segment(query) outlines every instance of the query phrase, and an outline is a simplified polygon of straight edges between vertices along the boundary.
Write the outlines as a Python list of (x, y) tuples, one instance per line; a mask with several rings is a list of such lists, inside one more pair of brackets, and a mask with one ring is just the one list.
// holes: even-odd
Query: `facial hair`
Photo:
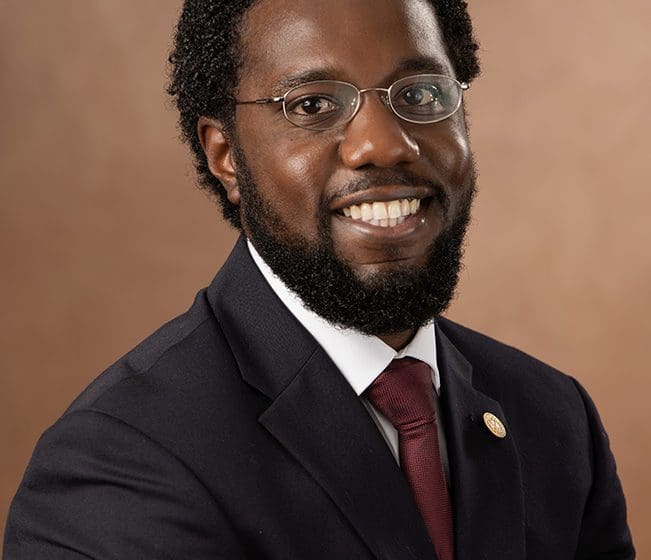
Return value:
[(321, 205), (318, 241), (312, 242), (294, 236), (270, 203), (259, 192), (243, 152), (236, 146), (235, 153), (237, 179), (241, 197), (241, 215), (243, 226), (254, 247), (267, 264), (286, 286), (300, 297), (306, 307), (332, 324), (344, 328), (352, 328), (365, 334), (379, 336), (414, 330), (426, 324), (446, 310), (455, 293), (460, 273), (466, 232), (470, 219), (475, 190), (474, 169), (471, 178), (471, 184), (449, 226), (442, 230), (428, 248), (426, 263), (422, 266), (376, 272), (360, 278), (349, 265), (336, 256), (333, 246), (330, 223), (331, 213), (325, 200)]

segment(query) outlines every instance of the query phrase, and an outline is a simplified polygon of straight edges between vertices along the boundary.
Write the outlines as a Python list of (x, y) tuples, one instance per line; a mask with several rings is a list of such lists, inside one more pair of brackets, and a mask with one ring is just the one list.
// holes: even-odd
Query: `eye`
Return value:
[(395, 97), (393, 101), (395, 105), (404, 107), (429, 106), (437, 106), (441, 105), (441, 94), (438, 88), (432, 84), (412, 84), (401, 90)]
[(287, 105), (287, 111), (299, 116), (321, 116), (341, 110), (341, 104), (334, 99), (329, 97), (317, 95), (312, 95), (299, 98), (292, 101)]

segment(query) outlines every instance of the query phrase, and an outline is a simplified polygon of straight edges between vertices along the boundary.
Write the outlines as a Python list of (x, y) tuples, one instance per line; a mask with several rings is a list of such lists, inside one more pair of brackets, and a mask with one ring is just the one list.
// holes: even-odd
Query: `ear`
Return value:
[(202, 116), (198, 119), (197, 128), (198, 137), (207, 159), (209, 170), (222, 183), (226, 190), (228, 200), (235, 205), (239, 205), (241, 199), (236, 177), (236, 170), (233, 157), (233, 148), (228, 138), (224, 132), (222, 124), (217, 120)]

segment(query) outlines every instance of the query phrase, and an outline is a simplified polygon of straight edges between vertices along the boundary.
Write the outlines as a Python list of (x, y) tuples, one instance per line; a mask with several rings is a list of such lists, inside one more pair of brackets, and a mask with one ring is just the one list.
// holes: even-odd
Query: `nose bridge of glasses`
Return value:
[(399, 121), (403, 120), (401, 116), (396, 112), (392, 105), (390, 98), (391, 88), (373, 87), (368, 87), (370, 88), (356, 89), (356, 104), (354, 112), (348, 117), (347, 122), (349, 122), (356, 118), (359, 113), (362, 109), (363, 103), (362, 99), (364, 94), (376, 92), (378, 100), (366, 100), (372, 103), (380, 102), (380, 107), (374, 110), (383, 110), (383, 108), (388, 111), (385, 117), (381, 117), (378, 121), (379, 114), (371, 115), (371, 121), (377, 123), (383, 122), (382, 127), (386, 126), (386, 122), (385, 119), (394, 120), (397, 115)]
[(389, 88), (372, 87), (370, 88), (366, 88), (358, 90), (360, 98), (360, 104), (361, 102), (361, 94), (369, 92), (378, 92), (378, 96), (385, 106), (390, 107), (389, 94)]
[(350, 105), (351, 112), (344, 121), (347, 123), (354, 119), (359, 112), (362, 106), (362, 94), (377, 91), (379, 98), (385, 106), (391, 110), (391, 107), (388, 95), (389, 89), (385, 88), (373, 87), (369, 88), (359, 89), (351, 84), (351, 94), (354, 88), (355, 96)]

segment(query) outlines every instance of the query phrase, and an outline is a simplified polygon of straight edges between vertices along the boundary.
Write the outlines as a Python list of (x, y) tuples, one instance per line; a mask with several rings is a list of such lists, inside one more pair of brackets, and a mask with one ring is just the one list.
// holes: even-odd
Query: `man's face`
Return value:
[[(374, 92), (365, 93), (357, 116), (345, 126), (320, 132), (294, 127), (284, 118), (281, 105), (237, 106), (235, 133), (242, 221), (246, 234), (279, 276), (302, 296), (306, 303), (325, 317), (370, 332), (394, 323), (356, 325), (354, 319), (342, 321), (343, 308), (353, 304), (341, 294), (333, 294), (339, 300), (332, 311), (310, 301), (344, 281), (339, 271), (327, 281), (328, 271), (320, 276), (318, 268), (305, 275), (304, 262), (292, 266), (292, 251), (299, 258), (334, 262), (345, 268), (346, 291), (369, 288), (366, 299), (359, 293), (350, 297), (372, 304), (390, 305), (400, 291), (410, 290), (410, 278), (420, 274), (417, 284), (445, 284), (447, 300), (438, 293), (434, 313), (447, 304), (455, 285), (461, 244), (472, 198), (474, 171), (462, 109), (446, 120), (428, 126), (400, 121)], [(262, 0), (247, 13), (243, 36), (245, 58), (236, 98), (246, 100), (281, 95), (288, 88), (281, 84), (295, 76), (305, 76), (305, 80), (330, 79), (351, 82), (360, 88), (386, 87), (399, 78), (419, 73), (436, 73), (454, 76), (431, 5), (422, 0)], [(419, 200), (420, 209), (395, 226), (384, 227), (356, 219), (353, 206), (404, 200)], [(380, 292), (391, 277), (398, 280), (384, 298)], [(431, 270), (433, 257), (445, 262), (437, 264), (453, 270)], [(455, 246), (435, 249), (436, 241)], [(456, 238), (448, 239), (453, 228)]]

